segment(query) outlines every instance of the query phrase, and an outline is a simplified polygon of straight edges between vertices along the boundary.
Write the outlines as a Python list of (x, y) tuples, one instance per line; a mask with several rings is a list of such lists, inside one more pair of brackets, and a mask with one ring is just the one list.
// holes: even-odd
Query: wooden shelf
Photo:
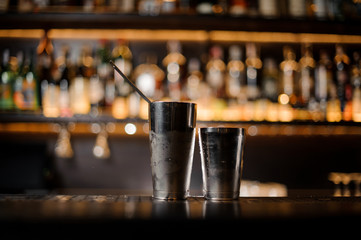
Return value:
[(70, 28), (81, 29), (163, 29), (173, 30), (175, 29), (188, 30), (197, 30), (212, 31), (216, 30), (233, 31), (279, 32), (300, 33), (334, 34), (353, 35), (361, 35), (361, 21), (357, 20), (333, 21), (326, 21), (307, 19), (286, 19), (282, 18), (272, 19), (241, 17), (234, 17), (226, 15), (217, 16), (213, 15), (171, 15), (149, 16), (141, 16), (137, 14), (101, 13), (70, 13), (46, 12), (44, 13), (5, 13), (0, 15), (0, 29), (15, 29), (19, 28), (28, 29), (66, 29)]

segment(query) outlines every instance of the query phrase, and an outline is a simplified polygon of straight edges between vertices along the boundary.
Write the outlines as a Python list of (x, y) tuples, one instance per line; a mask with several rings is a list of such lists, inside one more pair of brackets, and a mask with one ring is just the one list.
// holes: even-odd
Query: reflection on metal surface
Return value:
[(202, 210), (204, 219), (221, 219), (228, 218), (226, 219), (239, 218), (241, 215), (241, 209), (240, 202), (238, 201), (223, 201), (219, 202), (219, 201), (218, 201), (207, 200), (203, 201), (203, 208)]
[(152, 209), (151, 214), (153, 218), (160, 219), (170, 219), (168, 218), (186, 219), (190, 217), (189, 201), (168, 201), (153, 199), (152, 204)]

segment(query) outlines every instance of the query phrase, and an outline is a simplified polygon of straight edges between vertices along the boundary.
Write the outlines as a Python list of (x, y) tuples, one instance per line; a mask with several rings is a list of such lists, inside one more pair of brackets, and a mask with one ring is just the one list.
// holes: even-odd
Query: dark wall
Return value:
[[(62, 188), (139, 190), (147, 192), (151, 191), (152, 186), (151, 177), (149, 145), (147, 137), (123, 136), (109, 136), (109, 144), (112, 156), (108, 159), (98, 159), (93, 156), (92, 149), (95, 142), (95, 135), (79, 136), (72, 136), (71, 140), (74, 153), (73, 159), (61, 159), (54, 156), (55, 135), (29, 136), (12, 135), (8, 136), (2, 135), (0, 139), (0, 192), (9, 192), (40, 189), (46, 189), (50, 190)], [(266, 182), (272, 181), (285, 184), (289, 189), (333, 189), (333, 184), (327, 180), (330, 171), (350, 172), (361, 172), (361, 136), (285, 136), (279, 137), (263, 136), (247, 137), (245, 147), (243, 175), (245, 179)], [(191, 193), (197, 194), (201, 192), (202, 180), (198, 140), (196, 143), (191, 182)]]

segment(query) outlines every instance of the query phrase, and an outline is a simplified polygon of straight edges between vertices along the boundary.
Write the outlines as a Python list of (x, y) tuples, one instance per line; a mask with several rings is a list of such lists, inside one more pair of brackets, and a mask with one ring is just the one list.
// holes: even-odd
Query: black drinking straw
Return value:
[(140, 89), (136, 87), (136, 85), (123, 74), (120, 69), (116, 66), (112, 60), (109, 61), (113, 68), (128, 82), (138, 93), (142, 98), (150, 104), (153, 102), (147, 97), (146, 97)]

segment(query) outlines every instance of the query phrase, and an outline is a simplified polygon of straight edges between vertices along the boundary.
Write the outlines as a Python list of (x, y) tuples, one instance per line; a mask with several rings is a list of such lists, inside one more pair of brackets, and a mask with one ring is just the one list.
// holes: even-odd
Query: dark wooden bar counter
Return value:
[(105, 195), (17, 195), (0, 195), (0, 228), (2, 233), (9, 234), (13, 236), (27, 234), (39, 234), (45, 231), (54, 231), (55, 237), (63, 237), (76, 234), (83, 236), (102, 236), (106, 233), (118, 233), (122, 235), (128, 232), (133, 236), (144, 235), (154, 232), (174, 233), (177, 231), (199, 233), (213, 233), (217, 231), (235, 232), (249, 231), (249, 227), (253, 229), (275, 229), (279, 232), (279, 228), (303, 230), (298, 233), (303, 234), (308, 230), (322, 230), (330, 234), (340, 230), (351, 233), (351, 226), (361, 224), (361, 198), (355, 197), (242, 197), (237, 201), (207, 201), (200, 197), (191, 197), (183, 201), (168, 201), (156, 200), (149, 196)]

